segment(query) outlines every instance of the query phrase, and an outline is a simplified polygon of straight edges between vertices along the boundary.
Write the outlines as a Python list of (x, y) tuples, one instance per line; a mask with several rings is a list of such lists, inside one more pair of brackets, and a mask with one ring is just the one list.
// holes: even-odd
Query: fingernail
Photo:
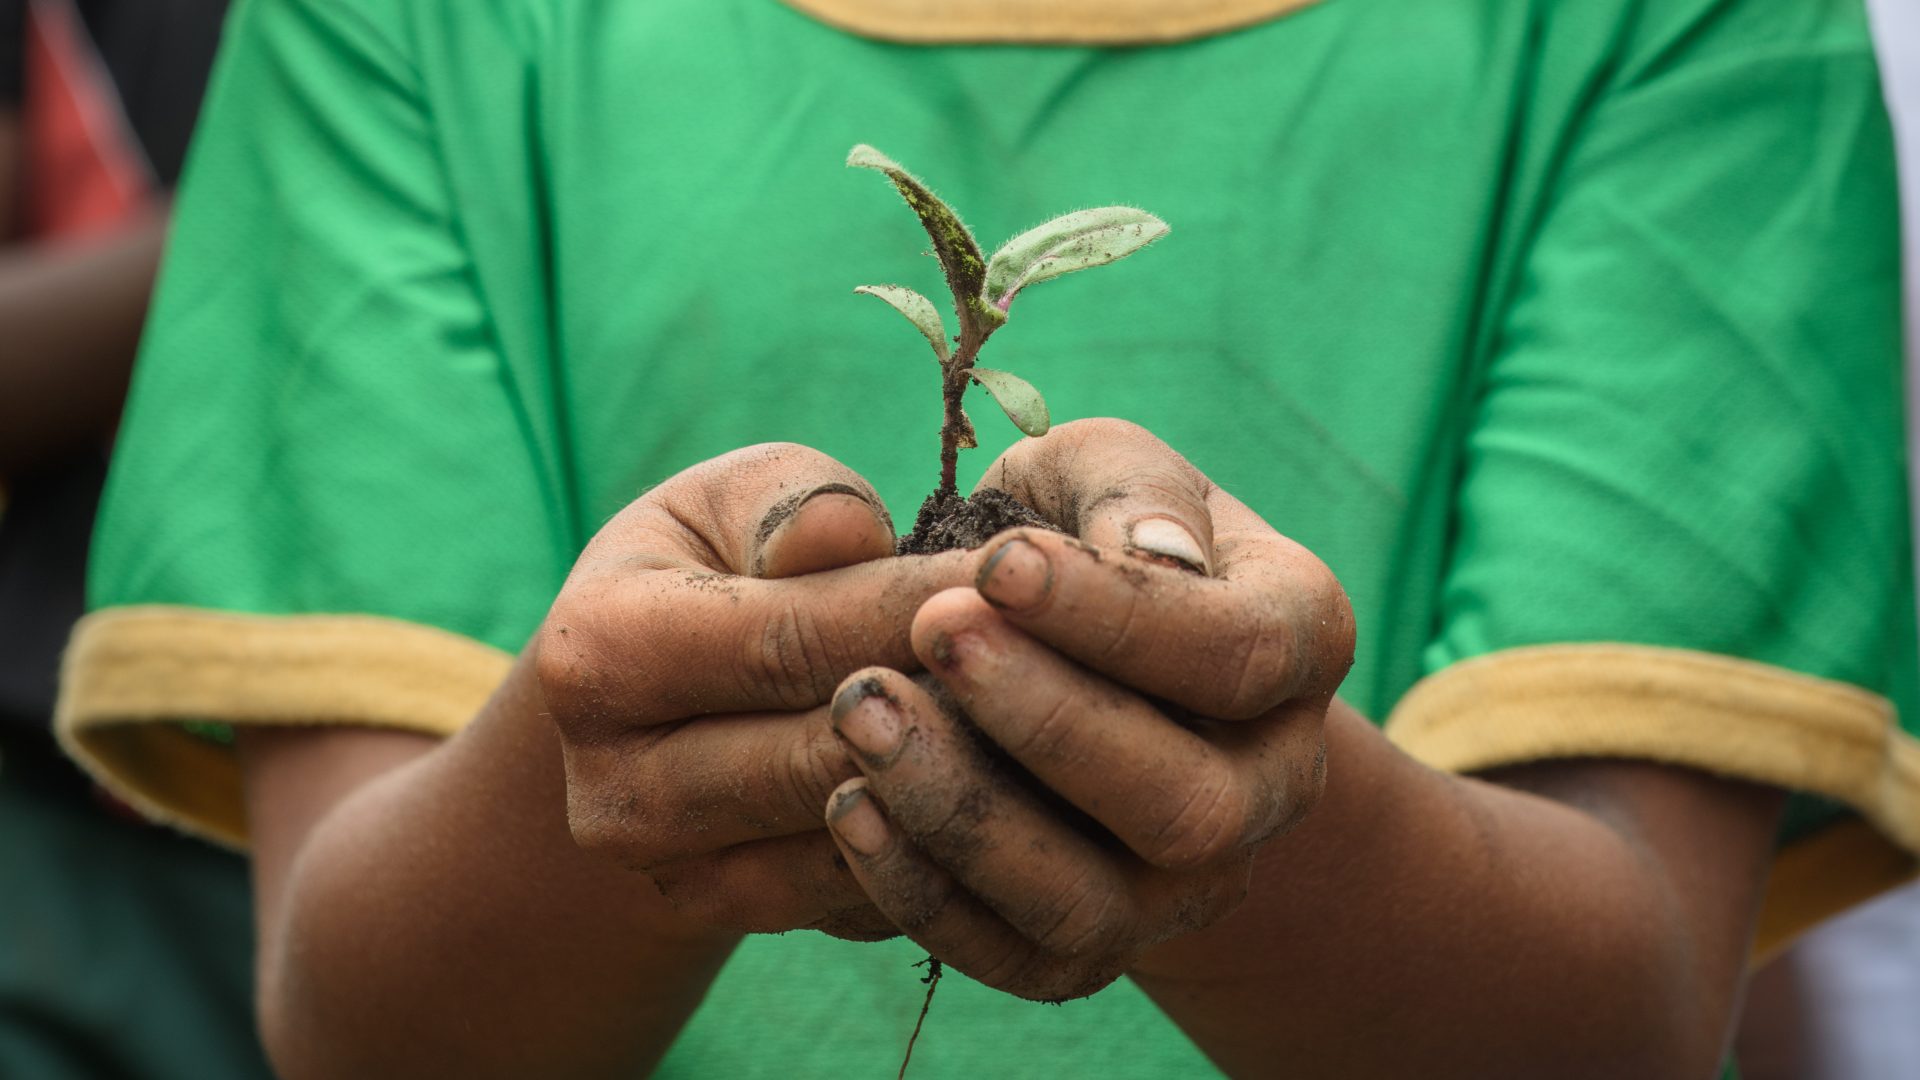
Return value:
[(880, 854), (888, 845), (890, 833), (886, 822), (863, 785), (839, 792), (827, 812), (827, 824), (854, 851), (869, 857)]
[(1168, 518), (1150, 517), (1133, 523), (1128, 532), (1128, 550), (1157, 561), (1168, 560), (1182, 568), (1204, 575), (1208, 573), (1205, 553), (1198, 541), (1184, 526)]
[(839, 502), (851, 509), (857, 503), (859, 510), (872, 517), (877, 525), (892, 535), (892, 522), (885, 509), (856, 488), (844, 483), (833, 482), (800, 492), (779, 501), (766, 513), (756, 531), (754, 539), (754, 554), (748, 572), (757, 577), (764, 576), (782, 536), (790, 532), (793, 524), (811, 506)]
[(873, 765), (885, 767), (901, 743), (901, 725), (895, 704), (885, 694), (876, 679), (863, 679), (843, 689), (835, 698), (830, 712), (833, 729)]
[(978, 573), (975, 588), (995, 608), (1017, 612), (1028, 612), (1039, 607), (1048, 598), (1053, 582), (1052, 568), (1048, 557), (1032, 544), (1016, 537), (1007, 541), (989, 557)]
[(933, 636), (929, 650), (930, 666), (950, 677), (957, 677), (965, 683), (975, 682), (981, 674), (976, 665), (983, 660), (992, 662), (991, 647), (975, 633), (953, 633), (938, 632)]

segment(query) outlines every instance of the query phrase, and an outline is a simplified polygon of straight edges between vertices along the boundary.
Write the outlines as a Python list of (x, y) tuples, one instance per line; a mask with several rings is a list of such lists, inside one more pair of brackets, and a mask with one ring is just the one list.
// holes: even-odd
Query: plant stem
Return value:
[(964, 395), (970, 380), (970, 372), (986, 336), (969, 323), (963, 326), (958, 345), (943, 369), (943, 424), (941, 430), (941, 478), (935, 496), (957, 498), (957, 458), (962, 437), (969, 427), (962, 406)]

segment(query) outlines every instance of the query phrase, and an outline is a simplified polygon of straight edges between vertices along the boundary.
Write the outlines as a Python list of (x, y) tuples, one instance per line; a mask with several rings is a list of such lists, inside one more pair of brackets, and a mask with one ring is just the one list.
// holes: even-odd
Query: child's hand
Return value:
[(1119, 975), (1149, 946), (1220, 919), (1245, 897), (1254, 850), (1304, 817), (1323, 789), (1323, 716), (1352, 659), (1354, 625), (1345, 595), (1326, 566), (1209, 483), (1156, 438), (1130, 425), (1085, 421), (1016, 448), (988, 478), (1099, 546), (1032, 529), (1003, 536), (974, 556), (974, 587), (943, 591), (921, 607), (911, 627), (913, 651), (978, 727), (1058, 798), (1052, 802), (1009, 776), (925, 689), (896, 670), (867, 669), (848, 678), (834, 699), (833, 724), (865, 774), (839, 786), (827, 817), (855, 873), (881, 911), (932, 954), (982, 982), (1025, 997), (1056, 1000), (1092, 993)]
[(639, 498), (600, 531), (577, 563), (539, 635), (539, 681), (565, 748), (569, 820), (576, 842), (649, 874), (680, 911), (710, 924), (754, 933), (814, 927), (851, 938), (893, 936), (839, 860), (820, 818), (831, 790), (857, 773), (829, 729), (826, 704), (839, 680), (867, 664), (914, 668), (908, 635), (913, 613), (934, 592), (971, 580), (972, 553), (892, 560), (892, 528), (864, 480), (832, 459), (802, 446), (772, 445), (737, 451), (684, 472)]

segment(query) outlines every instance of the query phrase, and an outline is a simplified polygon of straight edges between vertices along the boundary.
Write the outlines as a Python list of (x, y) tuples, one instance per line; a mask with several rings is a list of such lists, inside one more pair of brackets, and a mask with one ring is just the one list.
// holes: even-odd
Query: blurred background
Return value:
[(270, 1076), (251, 1026), (251, 920), (245, 865), (238, 856), (150, 825), (105, 797), (55, 746), (50, 731), (59, 653), (81, 608), (88, 537), (164, 235), (167, 213), (217, 43), (226, 0), (0, 0), (0, 1074), (9, 1080), (250, 1078)]

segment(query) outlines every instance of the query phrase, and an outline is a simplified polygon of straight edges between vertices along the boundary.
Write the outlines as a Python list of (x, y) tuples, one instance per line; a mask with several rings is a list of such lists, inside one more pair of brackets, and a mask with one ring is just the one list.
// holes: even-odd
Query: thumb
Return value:
[(980, 486), (1000, 487), (1074, 537), (1098, 547), (1120, 549), (1207, 575), (1215, 573), (1214, 523), (1209, 501), (1214, 489), (1210, 481), (1168, 445), (1140, 426), (1115, 419), (1088, 419), (1060, 425), (1041, 438), (1020, 440), (989, 469)]
[(752, 576), (765, 579), (785, 578), (845, 567), (894, 554), (894, 527), (884, 508), (863, 492), (846, 483), (830, 482), (781, 500), (766, 513), (757, 529), (748, 568)]
[(861, 563), (893, 553), (893, 525), (877, 495), (860, 475), (824, 453), (796, 444), (770, 443), (736, 450), (683, 470), (629, 504), (591, 539), (574, 572), (581, 577), (601, 572), (625, 579), (638, 570), (700, 569), (761, 578), (784, 578)]

